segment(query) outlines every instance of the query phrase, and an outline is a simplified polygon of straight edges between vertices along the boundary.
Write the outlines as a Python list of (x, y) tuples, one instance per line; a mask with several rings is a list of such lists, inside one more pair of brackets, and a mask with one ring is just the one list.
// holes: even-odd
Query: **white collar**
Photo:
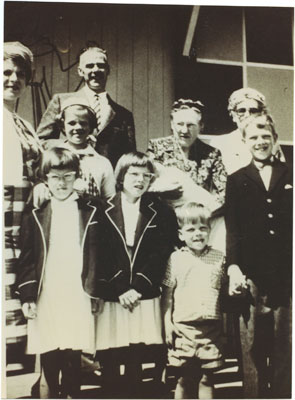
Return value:
[(253, 159), (253, 162), (257, 169), (261, 171), (263, 169), (266, 167), (271, 167), (274, 160), (274, 156), (272, 155), (269, 160), (268, 159), (266, 163), (258, 161), (257, 161)]
[(52, 196), (51, 198), (51, 202), (53, 207), (59, 207), (66, 206), (70, 203), (76, 201), (79, 197), (77, 193), (77, 192), (74, 191), (68, 198), (62, 201), (61, 201), (57, 199)]
[[(92, 90), (85, 84), (83, 89), (88, 100), (90, 100), (90, 104), (94, 100), (97, 94)], [(107, 93), (105, 90), (104, 92), (98, 93), (100, 100), (107, 100)]]
[(134, 203), (130, 203), (127, 199), (127, 197), (123, 191), (121, 193), (122, 204), (123, 202), (124, 206), (131, 208), (138, 209), (139, 211), (140, 203), (141, 198), (140, 198)]
[(90, 144), (89, 144), (84, 148), (80, 149), (76, 149), (70, 146), (68, 141), (66, 140), (64, 143), (64, 147), (65, 147), (74, 153), (78, 155), (90, 156), (94, 156), (97, 154), (96, 152)]

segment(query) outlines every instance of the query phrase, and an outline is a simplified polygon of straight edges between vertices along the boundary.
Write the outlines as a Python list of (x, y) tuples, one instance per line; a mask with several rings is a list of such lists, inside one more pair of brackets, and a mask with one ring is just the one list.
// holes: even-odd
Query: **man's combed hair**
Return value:
[(176, 213), (178, 224), (180, 228), (187, 224), (194, 224), (200, 222), (210, 227), (211, 219), (211, 213), (209, 209), (202, 204), (194, 202), (189, 202), (180, 207), (176, 209)]
[(60, 170), (68, 169), (76, 172), (76, 178), (79, 174), (79, 167), (80, 165), (78, 156), (69, 150), (61, 147), (54, 147), (51, 149), (47, 150), (42, 154), (41, 163), (39, 171), (40, 179), (47, 180), (47, 175), (52, 168)]
[(121, 191), (123, 188), (123, 183), (126, 173), (131, 166), (138, 167), (146, 167), (150, 173), (155, 174), (155, 169), (153, 163), (150, 159), (145, 153), (139, 152), (131, 152), (121, 156), (116, 166), (115, 171), (116, 187), (117, 191)]
[(107, 51), (100, 46), (96, 41), (87, 41), (84, 47), (81, 49), (80, 50), (77, 56), (77, 60), (79, 61), (82, 54), (89, 50), (96, 50), (101, 53), (102, 53), (106, 56), (106, 60), (108, 58)]

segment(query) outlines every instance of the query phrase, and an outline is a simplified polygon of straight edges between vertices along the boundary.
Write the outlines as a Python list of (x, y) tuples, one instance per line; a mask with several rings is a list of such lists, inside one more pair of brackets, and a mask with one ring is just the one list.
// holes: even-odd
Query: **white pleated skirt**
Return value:
[(162, 332), (162, 324), (160, 306), (160, 297), (152, 299), (144, 300), (140, 301), (138, 306), (131, 312), (127, 309), (123, 308), (121, 304), (117, 302), (105, 302), (103, 310), (96, 318), (96, 350), (103, 350), (111, 348), (118, 348), (141, 343), (148, 345), (163, 343)]

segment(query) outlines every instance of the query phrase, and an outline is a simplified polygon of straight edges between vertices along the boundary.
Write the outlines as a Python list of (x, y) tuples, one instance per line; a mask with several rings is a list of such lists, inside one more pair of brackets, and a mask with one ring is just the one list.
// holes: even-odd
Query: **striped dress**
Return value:
[(38, 139), (30, 125), (15, 114), (10, 112), (4, 108), (3, 117), (3, 172), (4, 194), (3, 210), (4, 214), (4, 259), (5, 269), (4, 273), (5, 293), (5, 313), (6, 317), (5, 326), (5, 333), (7, 356), (6, 363), (17, 362), (21, 361), (22, 354), (18, 354), (20, 348), (19, 345), (24, 349), (27, 331), (27, 324), (22, 313), (20, 301), (16, 295), (14, 286), (16, 275), (16, 262), (20, 252), (19, 245), (19, 237), (22, 213), (29, 197), (41, 149)]

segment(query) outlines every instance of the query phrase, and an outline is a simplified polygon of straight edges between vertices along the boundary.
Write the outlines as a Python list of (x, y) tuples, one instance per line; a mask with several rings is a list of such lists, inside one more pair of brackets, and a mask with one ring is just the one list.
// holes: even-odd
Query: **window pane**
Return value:
[(206, 107), (207, 111), (205, 121), (205, 129), (204, 134), (216, 134), (227, 133), (236, 128), (232, 122), (227, 110), (227, 104), (228, 98), (233, 91), (242, 87), (242, 68), (234, 66), (197, 63), (187, 60), (183, 57), (182, 61), (178, 66), (178, 71), (176, 75), (176, 98), (185, 98), (200, 99)]
[(219, 7), (201, 6), (200, 9), (199, 16), (195, 33), (194, 46), (198, 58), (205, 58), (235, 61), (242, 61), (242, 7)]
[(292, 40), (292, 13), (294, 12), (292, 8), (264, 7), (245, 7), (246, 25), (247, 55), (247, 60), (251, 62), (255, 62), (286, 65), (293, 65)]
[(275, 120), (277, 132), (279, 136), (279, 140), (293, 140), (293, 83), (294, 75), (293, 71), (275, 69), (271, 68), (249, 67), (247, 68), (248, 86), (256, 89), (262, 92), (265, 96), (268, 107)]

